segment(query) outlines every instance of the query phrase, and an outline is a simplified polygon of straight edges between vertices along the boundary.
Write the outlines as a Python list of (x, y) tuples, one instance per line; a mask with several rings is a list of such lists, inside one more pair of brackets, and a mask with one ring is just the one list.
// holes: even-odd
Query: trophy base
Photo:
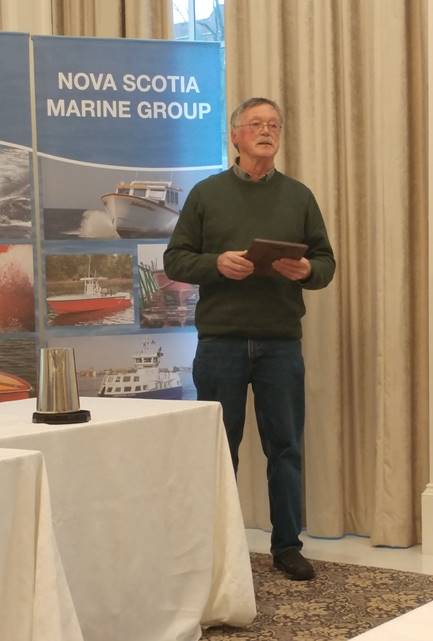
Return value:
[(90, 410), (77, 410), (79, 411), (63, 412), (39, 412), (37, 411), (33, 413), (32, 422), (35, 423), (43, 423), (56, 425), (81, 423), (90, 421)]

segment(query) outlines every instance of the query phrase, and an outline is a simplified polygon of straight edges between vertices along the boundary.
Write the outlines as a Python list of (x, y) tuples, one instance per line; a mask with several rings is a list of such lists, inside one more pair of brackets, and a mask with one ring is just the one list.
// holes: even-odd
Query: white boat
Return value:
[(127, 398), (182, 399), (182, 383), (178, 372), (168, 368), (160, 368), (160, 361), (163, 354), (161, 348), (156, 345), (154, 341), (146, 337), (139, 353), (134, 356), (134, 368), (126, 372), (113, 372), (105, 374), (97, 395), (102, 397)]
[(101, 199), (108, 213), (111, 217), (112, 223), (119, 236), (125, 238), (160, 237), (164, 238), (171, 235), (179, 215), (179, 194), (181, 189), (173, 185), (171, 181), (132, 181), (119, 183), (115, 192), (102, 195)]

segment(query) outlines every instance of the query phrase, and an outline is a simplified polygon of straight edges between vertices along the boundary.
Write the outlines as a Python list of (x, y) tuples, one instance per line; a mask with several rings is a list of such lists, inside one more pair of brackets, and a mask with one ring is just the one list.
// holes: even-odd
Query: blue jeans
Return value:
[(231, 337), (206, 337), (199, 340), (193, 366), (193, 377), (199, 400), (214, 400), (222, 403), (223, 417), (235, 472), (238, 466), (238, 451), (243, 433), (248, 383), (252, 384), (256, 417), (263, 450), (267, 458), (267, 473), (271, 524), (272, 522), (271, 553), (278, 555), (290, 548), (300, 549), (303, 545), (298, 536), (301, 530), (301, 444), (304, 425), (304, 365), (300, 341), (285, 339), (263, 339), (259, 340)]

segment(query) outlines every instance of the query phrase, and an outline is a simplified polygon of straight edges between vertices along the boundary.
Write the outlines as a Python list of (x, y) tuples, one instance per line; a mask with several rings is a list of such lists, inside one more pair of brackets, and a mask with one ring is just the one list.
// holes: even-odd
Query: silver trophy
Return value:
[(37, 410), (33, 415), (33, 423), (63, 424), (86, 422), (90, 420), (90, 412), (86, 410), (81, 410), (79, 400), (74, 352), (73, 348), (41, 348), (40, 353), (39, 384), (38, 389)]

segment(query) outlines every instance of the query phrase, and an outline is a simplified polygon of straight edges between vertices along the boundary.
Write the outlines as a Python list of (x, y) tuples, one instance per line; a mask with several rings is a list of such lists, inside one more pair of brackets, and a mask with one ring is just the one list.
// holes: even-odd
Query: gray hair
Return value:
[(260, 105), (265, 104), (269, 105), (274, 108), (278, 115), (281, 123), (283, 122), (283, 118), (281, 109), (276, 102), (270, 99), (259, 97), (253, 97), (243, 102), (235, 109), (231, 115), (230, 121), (230, 125), (232, 129), (237, 127), (241, 116), (243, 112), (249, 109)]

